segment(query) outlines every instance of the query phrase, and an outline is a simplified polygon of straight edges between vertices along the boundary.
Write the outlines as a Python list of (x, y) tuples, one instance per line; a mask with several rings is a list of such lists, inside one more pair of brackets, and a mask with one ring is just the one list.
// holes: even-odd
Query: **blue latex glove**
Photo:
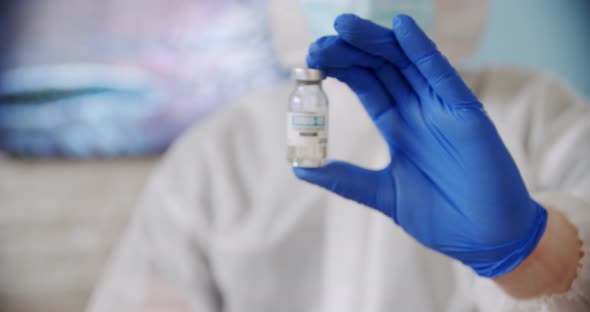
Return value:
[(327, 74), (349, 85), (359, 98), (389, 147), (392, 161), (385, 169), (377, 171), (368, 170), (342, 162), (329, 162), (325, 167), (314, 169), (294, 168), (295, 174), (300, 178), (328, 189), (340, 195), (376, 209), (390, 217), (414, 238), (426, 246), (463, 262), (483, 277), (497, 277), (509, 272), (521, 263), (533, 250), (543, 234), (547, 220), (547, 212), (531, 198), (514, 162), (483, 107), (458, 74), (431, 41), (409, 16), (399, 15), (393, 21), (393, 31), (352, 15), (343, 15), (336, 20), (335, 27), (339, 35), (321, 38), (311, 46), (308, 58), (309, 66), (323, 69)]

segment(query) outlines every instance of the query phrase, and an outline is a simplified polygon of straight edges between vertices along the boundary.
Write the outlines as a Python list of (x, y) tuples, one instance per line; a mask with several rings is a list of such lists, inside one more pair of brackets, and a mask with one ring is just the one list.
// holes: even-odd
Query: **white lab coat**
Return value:
[[(566, 294), (522, 302), (512, 300), (490, 281), (476, 276), (470, 269), (417, 243), (390, 219), (368, 208), (296, 179), (286, 161), (285, 124), (286, 99), (293, 86), (284, 84), (247, 97), (189, 132), (174, 146), (152, 178), (122, 242), (113, 257), (93, 299), (90, 311), (198, 311), (202, 312), (321, 311), (355, 312), (430, 311), (590, 311), (590, 105), (554, 79), (520, 71), (496, 68), (462, 74), (484, 105), (517, 163), (530, 191), (543, 205), (562, 210), (578, 228), (585, 253), (572, 289)], [(387, 148), (356, 98), (346, 87), (329, 79), (325, 85), (331, 101), (329, 156), (374, 168), (385, 166), (389, 160)]]

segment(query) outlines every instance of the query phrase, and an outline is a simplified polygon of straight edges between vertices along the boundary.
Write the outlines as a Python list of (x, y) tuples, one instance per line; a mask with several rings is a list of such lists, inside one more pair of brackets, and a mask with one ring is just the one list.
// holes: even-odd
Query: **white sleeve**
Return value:
[(211, 216), (208, 201), (207, 167), (199, 153), (195, 138), (190, 136), (185, 138), (170, 151), (151, 178), (123, 239), (112, 257), (91, 301), (88, 311), (99, 312), (168, 311), (172, 312), (189, 311), (209, 312), (220, 311), (220, 298), (208, 266), (207, 251), (208, 236)]
[(532, 300), (516, 300), (508, 296), (490, 280), (476, 277), (472, 288), (476, 303), (480, 311), (510, 312), (539, 311), (590, 311), (590, 104), (567, 87), (550, 78), (543, 77), (532, 81), (514, 104), (504, 112), (510, 121), (509, 127), (515, 129), (525, 127), (524, 131), (513, 131), (521, 134), (519, 140), (525, 155), (525, 163), (532, 175), (533, 182), (529, 186), (531, 196), (544, 206), (559, 210), (577, 227), (584, 254), (579, 264), (576, 278), (571, 288), (567, 293), (537, 298)]

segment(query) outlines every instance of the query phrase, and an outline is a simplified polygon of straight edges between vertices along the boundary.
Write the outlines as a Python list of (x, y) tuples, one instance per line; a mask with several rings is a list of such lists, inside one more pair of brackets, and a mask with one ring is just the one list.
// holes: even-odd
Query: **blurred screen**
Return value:
[(0, 148), (15, 155), (38, 157), (104, 157), (158, 153), (164, 150), (186, 127), (203, 118), (240, 94), (282, 78), (282, 72), (273, 60), (265, 1), (115, 0), (98, 1), (88, 0), (63, 0), (41, 1), (30, 0), (3, 2), (3, 13), (12, 17), (2, 22), (9, 23), (2, 35), (7, 43), (2, 52), (2, 71), (0, 83)]

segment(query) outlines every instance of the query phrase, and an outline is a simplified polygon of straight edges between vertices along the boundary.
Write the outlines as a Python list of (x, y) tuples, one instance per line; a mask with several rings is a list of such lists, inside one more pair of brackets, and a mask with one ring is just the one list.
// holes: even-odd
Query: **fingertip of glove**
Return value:
[(349, 26), (356, 21), (360, 19), (360, 17), (354, 14), (348, 13), (347, 13), (339, 15), (334, 22), (334, 26), (335, 30), (337, 30), (345, 28)]
[(335, 29), (341, 39), (346, 42), (354, 46), (366, 48), (375, 45), (382, 46), (383, 40), (388, 41), (392, 33), (390, 29), (377, 24), (370, 20), (364, 19), (352, 14), (345, 14), (347, 15), (342, 15), (336, 19)]
[(336, 47), (338, 43), (341, 39), (336, 36), (326, 36), (317, 40), (312, 44), (311, 44), (308, 52), (307, 61), (309, 67), (314, 68), (321, 69), (322, 65), (327, 65), (332, 57), (334, 57), (331, 48)]
[(340, 37), (347, 41), (354, 41), (358, 40), (357, 34), (361, 33), (365, 33), (366, 23), (371, 21), (365, 20), (358, 16), (353, 14), (342, 14), (335, 19), (334, 28)]
[(312, 55), (308, 55), (306, 58), (306, 62), (308, 67), (311, 68), (316, 69), (320, 69), (321, 71), (322, 67), (321, 66), (317, 61)]
[(316, 177), (324, 172), (326, 172), (326, 170), (330, 170), (336, 163), (332, 160), (328, 160), (323, 166), (317, 167), (293, 167), (293, 171), (296, 176), (301, 179), (305, 179), (308, 180), (311, 178)]
[(292, 169), (294, 174), (298, 179), (306, 181), (309, 181), (313, 174), (312, 171), (314, 169), (298, 167), (293, 167)]
[(397, 14), (393, 19), (393, 26), (401, 26), (405, 24), (406, 23), (410, 22), (410, 23), (414, 22), (413, 18), (410, 16), (406, 14)]
[(404, 14), (399, 14), (394, 17), (393, 22), (393, 29), (396, 34), (404, 34), (408, 32), (414, 25), (414, 28), (416, 24), (414, 20), (411, 16)]

